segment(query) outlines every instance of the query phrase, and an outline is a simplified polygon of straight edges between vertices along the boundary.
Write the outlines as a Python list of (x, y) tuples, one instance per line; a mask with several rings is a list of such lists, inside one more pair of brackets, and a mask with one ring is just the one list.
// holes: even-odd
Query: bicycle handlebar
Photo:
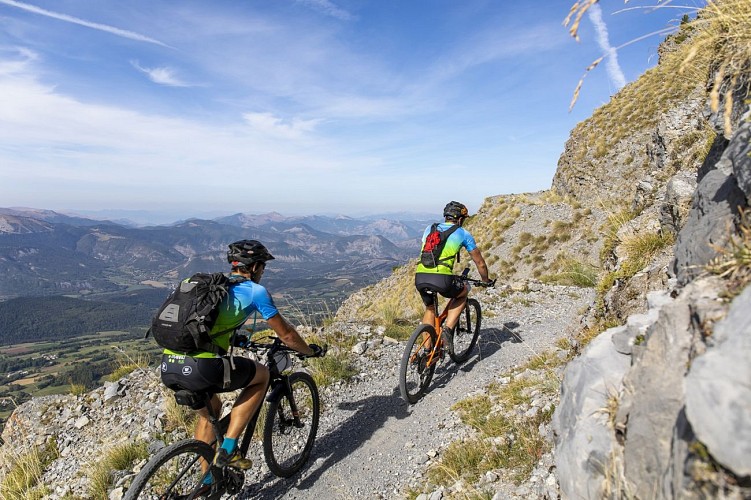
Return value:
[[(293, 355), (294, 355), (300, 359), (303, 359), (314, 356), (308, 356), (299, 352), (294, 349), (287, 346), (283, 343), (279, 337), (269, 335), (261, 339), (272, 339), (272, 343), (255, 341), (249, 341), (243, 348), (247, 349), (253, 352), (265, 351), (273, 353), (281, 351), (284, 352), (288, 352)], [(327, 353), (328, 345), (324, 344), (321, 348), (321, 353), (319, 357), (323, 357)]]
[(462, 280), (473, 284), (477, 286), (486, 287), (494, 287), (496, 283), (497, 278), (487, 282), (471, 278), (468, 277), (469, 269), (468, 267), (463, 270), (462, 274), (457, 277)]

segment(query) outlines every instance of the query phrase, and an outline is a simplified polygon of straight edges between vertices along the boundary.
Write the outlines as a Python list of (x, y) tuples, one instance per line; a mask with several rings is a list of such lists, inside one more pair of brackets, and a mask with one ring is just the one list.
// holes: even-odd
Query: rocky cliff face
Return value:
[(557, 461), (561, 491), (566, 498), (634, 497), (639, 498), (705, 498), (710, 497), (747, 498), (751, 493), (751, 386), (751, 369), (748, 360), (751, 355), (751, 287), (747, 287), (749, 270), (733, 262), (725, 265), (728, 274), (737, 273), (735, 282), (708, 276), (706, 270), (731, 237), (737, 246), (748, 233), (748, 222), (741, 219), (739, 210), (747, 209), (751, 193), (748, 177), (751, 170), (749, 113), (724, 149), (718, 162), (705, 164), (685, 223), (678, 235), (674, 258), (668, 272), (675, 276), (670, 287), (647, 295), (647, 313), (629, 316), (625, 325), (606, 330), (567, 368), (554, 421), (557, 438)]

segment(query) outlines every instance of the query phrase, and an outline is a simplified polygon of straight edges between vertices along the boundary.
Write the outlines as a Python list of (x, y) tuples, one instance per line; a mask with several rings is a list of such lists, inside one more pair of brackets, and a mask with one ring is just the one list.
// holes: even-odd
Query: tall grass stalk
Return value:
[(143, 372), (147, 369), (151, 361), (150, 356), (146, 353), (139, 353), (134, 357), (127, 353), (119, 346), (112, 346), (118, 353), (116, 360), (116, 368), (111, 374), (106, 377), (107, 380), (113, 382), (118, 380), (128, 375), (134, 371), (139, 370)]
[[(571, 104), (572, 108), (579, 96), (585, 76), (602, 62), (604, 58), (624, 47), (649, 37), (662, 36), (675, 31), (674, 42), (677, 46), (673, 53), (665, 55), (659, 66), (648, 72), (649, 76), (631, 84), (614, 97), (614, 101), (620, 96), (628, 100), (633, 99), (633, 94), (641, 95), (641, 103), (648, 99), (660, 109), (665, 109), (666, 105), (688, 95), (697, 88), (709, 88), (710, 103), (714, 111), (723, 111), (726, 136), (731, 134), (732, 93), (743, 90), (739, 86), (748, 85), (748, 77), (751, 70), (751, 0), (708, 0), (704, 8), (687, 10), (698, 14), (695, 19), (643, 35), (618, 46), (614, 51), (594, 61), (587, 67), (574, 92)], [(579, 0), (574, 3), (564, 22), (572, 36), (578, 39), (578, 31), (582, 17), (598, 0)], [(613, 130), (616, 134), (626, 124), (634, 124), (620, 110), (611, 108), (604, 118), (610, 121), (598, 125), (600, 130)], [(656, 9), (665, 8), (668, 1), (655, 6)], [(643, 116), (647, 121), (656, 120), (655, 116)], [(721, 103), (724, 98), (725, 107), (721, 109)]]

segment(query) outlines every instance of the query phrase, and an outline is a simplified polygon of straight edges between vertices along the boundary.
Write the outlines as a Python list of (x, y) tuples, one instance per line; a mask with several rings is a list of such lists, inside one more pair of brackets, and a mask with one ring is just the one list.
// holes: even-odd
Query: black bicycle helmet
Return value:
[(463, 204), (455, 201), (450, 201), (445, 207), (443, 213), (444, 217), (454, 220), (458, 220), (459, 218), (468, 216), (468, 211), (467, 207)]
[(227, 257), (228, 262), (234, 266), (244, 265), (249, 266), (257, 262), (264, 262), (275, 259), (263, 244), (256, 240), (242, 240), (232, 243), (228, 246)]

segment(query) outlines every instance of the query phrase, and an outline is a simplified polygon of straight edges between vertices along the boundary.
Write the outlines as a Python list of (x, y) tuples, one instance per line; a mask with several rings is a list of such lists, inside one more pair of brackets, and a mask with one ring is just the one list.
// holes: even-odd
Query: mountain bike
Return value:
[[(273, 474), (280, 477), (289, 477), (298, 472), (309, 458), (318, 429), (320, 405), (317, 387), (311, 375), (301, 371), (286, 372), (292, 365), (291, 354), (301, 358), (306, 357), (284, 345), (278, 337), (266, 337), (267, 342), (251, 341), (242, 348), (259, 356), (265, 355), (265, 363), (270, 372), (270, 382), (266, 389), (266, 411), (263, 423), (263, 449), (265, 461)], [(147, 499), (172, 500), (188, 500), (196, 498), (218, 499), (224, 494), (237, 494), (244, 486), (244, 472), (230, 467), (219, 468), (212, 464), (215, 453), (214, 443), (221, 443), (229, 423), (229, 414), (219, 419), (210, 405), (211, 393), (180, 390), (174, 393), (176, 402), (194, 409), (207, 408), (216, 439), (210, 444), (194, 439), (183, 439), (164, 448), (152, 457), (134, 479), (124, 496), (124, 500)], [(261, 405), (250, 420), (244, 431), (239, 447), (241, 456), (245, 457), (260, 414), (265, 405)], [(203, 483), (210, 473), (214, 479), (210, 487)]]
[[(433, 297), (435, 325), (420, 324), (409, 338), (400, 364), (399, 385), (402, 398), (410, 404), (414, 404), (422, 397), (431, 381), (436, 367), (445, 357), (443, 333), (443, 326), (449, 310), (457, 299), (451, 298), (439, 315), (438, 292), (428, 291)], [(469, 357), (478, 340), (482, 317), (480, 304), (476, 299), (468, 297), (456, 325), (445, 346), (451, 359), (458, 364), (465, 362)], [(469, 268), (466, 268), (458, 278), (465, 282), (484, 287), (495, 286), (495, 280), (488, 282), (468, 278)]]

